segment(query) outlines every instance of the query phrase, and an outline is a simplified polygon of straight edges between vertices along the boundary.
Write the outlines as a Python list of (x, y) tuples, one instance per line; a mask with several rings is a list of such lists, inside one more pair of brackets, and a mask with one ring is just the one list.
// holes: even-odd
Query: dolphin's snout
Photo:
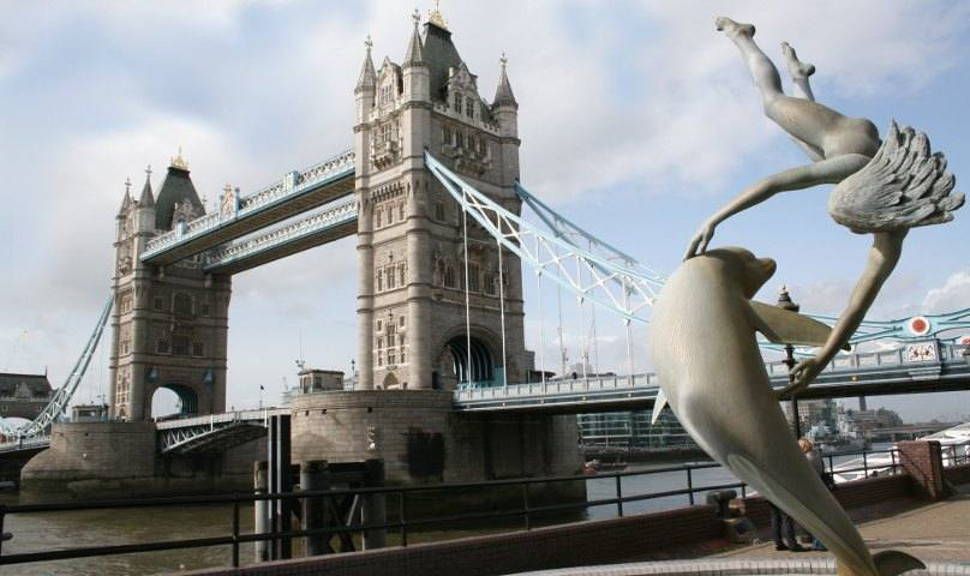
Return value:
[(766, 277), (771, 277), (775, 273), (777, 266), (776, 262), (770, 258), (760, 258), (759, 261), (763, 267)]

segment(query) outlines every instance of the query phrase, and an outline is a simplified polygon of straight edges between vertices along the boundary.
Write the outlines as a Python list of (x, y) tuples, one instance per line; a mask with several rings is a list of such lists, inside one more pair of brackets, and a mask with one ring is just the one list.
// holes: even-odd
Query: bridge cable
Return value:
[(503, 249), (500, 238), (496, 238), (496, 242), (498, 250), (499, 282), (500, 304), (501, 329), (502, 345), (503, 379), (503, 387), (508, 386), (508, 379), (506, 329), (504, 286), (503, 253)]
[[(578, 297), (578, 301), (580, 310), (581, 344), (582, 348), (581, 350), (582, 372), (584, 380), (588, 378), (587, 368), (589, 353), (589, 346), (585, 315), (585, 298), (581, 293)], [(576, 263), (577, 281), (581, 286), (583, 278), (581, 263), (577, 260)]]
[[(542, 268), (536, 268), (537, 292), (540, 334), (540, 344), (539, 348), (540, 360), (541, 382), (545, 385), (546, 379), (545, 348), (546, 339), (545, 334), (544, 319), (542, 303)], [(538, 237), (534, 237), (534, 241), (537, 254), (538, 252)]]
[(557, 284), (558, 316), (558, 338), (559, 342), (560, 364), (561, 367), (560, 378), (564, 378), (566, 373), (566, 349), (564, 343), (563, 324), (562, 301), (562, 286)]
[(469, 387), (472, 385), (472, 358), (470, 316), (469, 270), (469, 261), (468, 263), (469, 252), (468, 247), (467, 194), (463, 189), (462, 194), (462, 213), (463, 217), (464, 277), (466, 324), (466, 381)]

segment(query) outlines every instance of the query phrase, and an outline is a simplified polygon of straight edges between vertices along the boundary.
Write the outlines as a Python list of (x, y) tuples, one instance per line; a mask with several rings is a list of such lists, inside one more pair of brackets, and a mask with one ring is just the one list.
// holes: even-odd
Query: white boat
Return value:
[[(895, 444), (890, 449), (875, 452), (843, 462), (833, 467), (831, 471), (834, 482), (839, 483), (851, 481), (869, 477), (875, 477), (894, 474), (898, 463), (898, 455)], [(946, 467), (970, 462), (970, 421), (945, 430), (919, 438), (917, 440), (930, 440), (937, 441), (941, 444), (943, 465)]]

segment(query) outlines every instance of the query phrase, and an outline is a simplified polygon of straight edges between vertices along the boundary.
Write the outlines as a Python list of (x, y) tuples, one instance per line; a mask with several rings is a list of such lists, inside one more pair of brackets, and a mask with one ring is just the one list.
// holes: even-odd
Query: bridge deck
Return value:
[(350, 194), (354, 191), (355, 166), (353, 152), (348, 152), (301, 172), (293, 173), (276, 184), (255, 194), (241, 199), (239, 210), (230, 215), (214, 212), (188, 223), (184, 227), (161, 235), (151, 240), (141, 258), (143, 262), (160, 265), (170, 264), (247, 235)]

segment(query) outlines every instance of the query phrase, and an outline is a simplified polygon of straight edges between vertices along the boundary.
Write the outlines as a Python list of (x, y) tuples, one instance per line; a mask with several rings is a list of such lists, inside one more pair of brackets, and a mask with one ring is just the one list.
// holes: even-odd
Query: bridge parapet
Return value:
[[(936, 339), (909, 344), (896, 350), (841, 355), (827, 367), (810, 390), (813, 396), (868, 394), (942, 390), (970, 387), (970, 369), (963, 357), (964, 346), (940, 343)], [(519, 410), (575, 412), (640, 409), (652, 404), (659, 389), (659, 377), (653, 373), (640, 373), (632, 376), (610, 375), (491, 387), (455, 390), (454, 405), (457, 410)], [(788, 384), (788, 367), (781, 360), (765, 363), (773, 387), (780, 388)]]
[(275, 248), (304, 238), (339, 225), (355, 221), (358, 215), (358, 210), (356, 200), (345, 200), (296, 221), (270, 230), (256, 236), (235, 242), (223, 247), (212, 250), (206, 256), (205, 269), (209, 270), (223, 266), (256, 253)]
[(173, 246), (205, 234), (241, 217), (254, 213), (314, 187), (355, 170), (355, 154), (353, 150), (348, 150), (303, 170), (289, 173), (277, 182), (250, 195), (238, 199), (237, 204), (229, 209), (212, 212), (149, 240), (141, 258), (147, 260)]

